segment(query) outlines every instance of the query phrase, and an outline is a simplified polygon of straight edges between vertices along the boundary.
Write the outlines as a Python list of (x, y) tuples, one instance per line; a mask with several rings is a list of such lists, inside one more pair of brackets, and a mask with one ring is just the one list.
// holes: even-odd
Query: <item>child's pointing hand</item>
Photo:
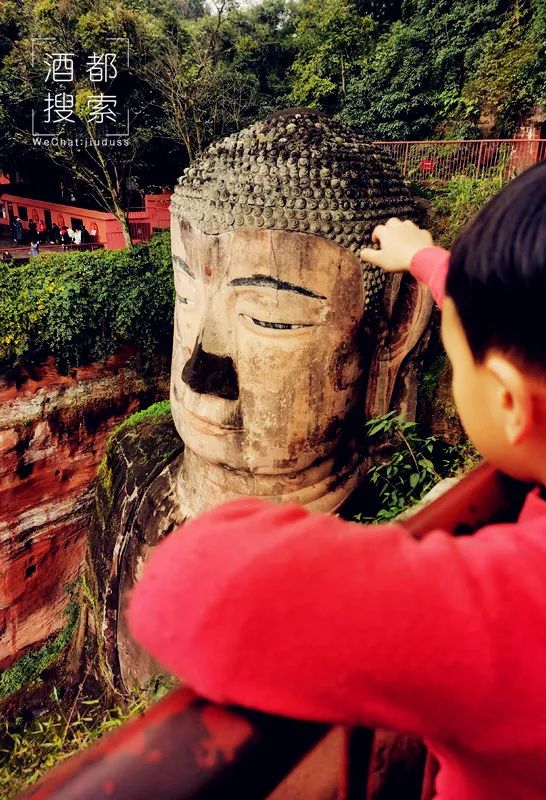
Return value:
[(379, 267), (389, 272), (403, 272), (409, 270), (412, 260), (416, 253), (425, 248), (433, 246), (433, 239), (429, 231), (420, 228), (414, 223), (409, 220), (403, 221), (397, 218), (391, 218), (384, 224), (376, 226), (372, 234), (372, 242), (380, 245), (380, 249), (362, 248), (359, 255), (362, 260)]

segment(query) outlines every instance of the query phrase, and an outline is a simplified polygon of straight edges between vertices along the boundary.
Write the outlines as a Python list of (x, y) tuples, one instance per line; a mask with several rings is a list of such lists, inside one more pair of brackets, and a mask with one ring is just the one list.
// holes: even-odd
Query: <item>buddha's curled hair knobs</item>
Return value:
[[(213, 234), (240, 227), (279, 229), (318, 235), (333, 241), (357, 254), (363, 246), (368, 246), (373, 228), (390, 217), (415, 218), (419, 212), (391, 157), (381, 148), (368, 142), (349, 128), (316, 110), (296, 108), (274, 113), (262, 120), (209, 146), (180, 177), (171, 198), (171, 213), (192, 223), (205, 233)], [(363, 262), (363, 271), (373, 280), (366, 280), (367, 306), (382, 290), (384, 279), (381, 271)]]

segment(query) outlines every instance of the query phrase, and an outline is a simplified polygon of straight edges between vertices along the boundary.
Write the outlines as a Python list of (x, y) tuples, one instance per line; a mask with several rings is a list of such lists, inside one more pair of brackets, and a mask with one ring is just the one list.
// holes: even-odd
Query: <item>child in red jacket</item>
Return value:
[(433, 246), (430, 233), (394, 218), (373, 231), (380, 250), (365, 249), (361, 257), (388, 270), (408, 270), (429, 284), (442, 308), (442, 337), (453, 368), (453, 393), (465, 430), (489, 462), (513, 477), (538, 484), (527, 498), (517, 523), (490, 525), (471, 537), (453, 538), (440, 530), (417, 542), (398, 524), (367, 528), (290, 504), (278, 505), (249, 497), (223, 504), (175, 532), (156, 548), (132, 597), (128, 617), (134, 636), (164, 665), (209, 699), (304, 719), (385, 727), (419, 735), (441, 762), (436, 791), (441, 800), (524, 800), (546, 798), (546, 502), (540, 490), (546, 479), (546, 163), (525, 172), (494, 198), (462, 233), (450, 254)]

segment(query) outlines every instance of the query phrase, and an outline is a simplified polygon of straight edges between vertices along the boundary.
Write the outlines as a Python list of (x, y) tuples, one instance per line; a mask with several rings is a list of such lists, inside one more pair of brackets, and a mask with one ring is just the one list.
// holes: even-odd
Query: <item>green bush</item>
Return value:
[(161, 232), (147, 244), (124, 250), (45, 254), (34, 258), (24, 265), (5, 265), (0, 272), (0, 366), (12, 366), (19, 363), (38, 362), (51, 355), (55, 357), (59, 368), (64, 371), (83, 363), (103, 359), (112, 354), (123, 344), (133, 345), (147, 361), (158, 351), (167, 352), (171, 344), (174, 294), (171, 264), (169, 232)]
[(365, 477), (370, 491), (366, 494), (368, 499), (375, 498), (375, 507), (366, 515), (357, 513), (355, 520), (361, 522), (385, 522), (397, 516), (406, 509), (418, 503), (424, 495), (441, 479), (456, 475), (478, 463), (479, 457), (470, 443), (458, 447), (450, 445), (433, 436), (422, 436), (417, 423), (405, 420), (395, 410), (368, 422), (365, 427), (370, 447), (381, 449)]
[(9, 800), (14, 794), (34, 784), (42, 775), (61, 761), (84, 750), (99, 738), (116, 728), (135, 715), (143, 712), (149, 704), (148, 698), (142, 693), (135, 693), (125, 704), (106, 708), (99, 698), (88, 697), (80, 698), (71, 706), (61, 701), (59, 692), (54, 686), (50, 697), (55, 706), (52, 711), (27, 724), (21, 716), (13, 723), (3, 722), (0, 728), (0, 800)]
[(137, 715), (141, 714), (177, 685), (177, 679), (169, 675), (160, 674), (150, 680), (143, 689), (135, 689), (127, 694), (118, 696), (118, 703), (102, 695), (98, 698), (82, 680), (75, 695), (53, 686), (50, 696), (50, 710), (29, 720), (27, 714), (11, 720), (5, 718), (0, 725), (0, 800), (7, 800), (41, 778), (43, 774), (63, 760), (84, 750), (100, 738)]
[(466, 223), (495, 195), (502, 189), (505, 183), (504, 169), (502, 168), (486, 177), (476, 178), (463, 175), (456, 175), (444, 183), (437, 183), (434, 187), (421, 192), (431, 202), (432, 222), (431, 228), (436, 243), (449, 248)]
[[(79, 617), (79, 606), (73, 598), (65, 611), (66, 622), (60, 632), (35, 650), (31, 650), (15, 662), (0, 674), (0, 699), (4, 699), (40, 679), (41, 674), (56, 661), (71, 640), (77, 625)], [(74, 586), (67, 587), (67, 592), (72, 595)]]

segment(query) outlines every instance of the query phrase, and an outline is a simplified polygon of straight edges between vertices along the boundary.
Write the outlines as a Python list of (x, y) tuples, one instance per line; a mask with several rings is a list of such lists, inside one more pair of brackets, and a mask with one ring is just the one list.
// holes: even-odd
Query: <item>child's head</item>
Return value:
[(464, 229), (452, 249), (442, 317), (442, 338), (453, 367), (453, 389), (455, 401), (465, 429), (479, 450), (498, 468), (520, 479), (546, 481), (546, 163), (542, 163), (525, 172), (496, 195)]

